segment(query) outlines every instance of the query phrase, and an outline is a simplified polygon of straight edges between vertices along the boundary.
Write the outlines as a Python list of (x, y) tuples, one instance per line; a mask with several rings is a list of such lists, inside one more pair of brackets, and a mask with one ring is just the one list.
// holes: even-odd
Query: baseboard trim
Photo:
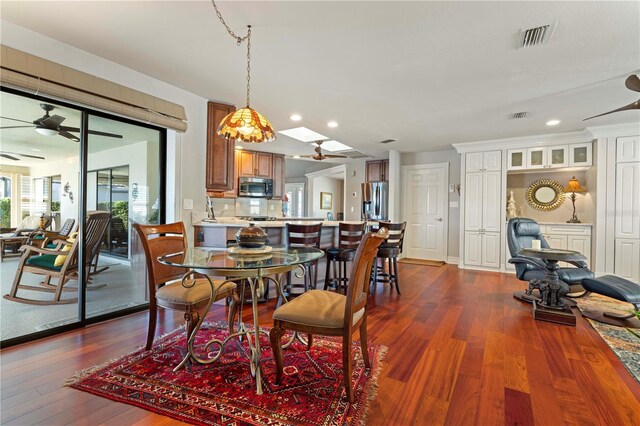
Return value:
[(454, 257), (450, 256), (446, 258), (445, 261), (448, 264), (454, 264), (458, 265), (460, 262), (460, 261), (459, 257)]

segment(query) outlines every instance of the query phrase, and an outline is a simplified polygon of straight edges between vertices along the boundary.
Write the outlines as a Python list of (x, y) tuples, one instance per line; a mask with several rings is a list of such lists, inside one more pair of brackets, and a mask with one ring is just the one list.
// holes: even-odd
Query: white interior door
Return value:
[(305, 195), (305, 187), (304, 183), (286, 183), (285, 186), (285, 193), (287, 196), (288, 202), (288, 206), (287, 217), (305, 217), (304, 207)]
[(442, 164), (422, 165), (404, 169), (404, 198), (405, 216), (407, 223), (405, 234), (404, 250), (406, 257), (422, 259), (441, 260), (446, 260), (447, 249), (446, 244), (448, 208), (447, 202), (448, 198), (447, 190), (448, 182), (448, 164)]

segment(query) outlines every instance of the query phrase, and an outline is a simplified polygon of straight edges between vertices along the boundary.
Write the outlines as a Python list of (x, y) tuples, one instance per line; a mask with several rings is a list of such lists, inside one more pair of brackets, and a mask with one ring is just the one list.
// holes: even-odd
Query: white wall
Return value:
[(358, 161), (347, 164), (346, 178), (345, 183), (345, 192), (346, 196), (345, 205), (345, 220), (350, 221), (357, 221), (361, 220), (362, 199), (361, 185), (365, 180), (365, 160), (360, 160)]
[[(334, 220), (337, 216), (337, 213), (343, 212), (343, 202), (344, 180), (324, 177), (315, 177), (313, 184), (313, 194), (309, 194), (312, 196), (312, 210), (308, 216), (320, 218), (326, 218), (329, 211), (333, 214)], [(332, 200), (332, 208), (329, 210), (321, 208), (320, 200), (321, 192), (331, 193), (333, 195)]]
[[(182, 209), (182, 198), (194, 199), (194, 211), (205, 212), (204, 188), (205, 184), (205, 164), (202, 160), (206, 155), (207, 99), (120, 65), (6, 21), (2, 20), (0, 24), (0, 37), (2, 44), (73, 68), (184, 106), (187, 116), (189, 129), (185, 133), (167, 132), (168, 151), (167, 156), (168, 165), (167, 188), (175, 187), (175, 191), (167, 190), (167, 217), (182, 220), (189, 226), (191, 216), (188, 211)], [(188, 232), (190, 239), (193, 233)]]
[[(460, 182), (461, 171), (460, 156), (454, 149), (447, 150), (428, 152), (402, 154), (401, 159), (401, 165), (413, 165), (439, 163), (449, 163), (449, 184), (458, 185)], [(448, 219), (448, 257), (452, 258), (459, 257), (460, 219), (460, 211), (459, 209), (460, 197), (456, 191), (448, 193), (450, 205)], [(451, 207), (451, 202), (458, 202), (458, 207)]]

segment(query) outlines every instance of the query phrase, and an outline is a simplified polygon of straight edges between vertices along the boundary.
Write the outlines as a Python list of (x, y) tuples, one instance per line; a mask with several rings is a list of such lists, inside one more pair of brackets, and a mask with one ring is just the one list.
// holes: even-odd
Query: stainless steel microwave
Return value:
[(272, 198), (273, 196), (273, 179), (240, 177), (239, 182), (238, 196), (243, 197)]

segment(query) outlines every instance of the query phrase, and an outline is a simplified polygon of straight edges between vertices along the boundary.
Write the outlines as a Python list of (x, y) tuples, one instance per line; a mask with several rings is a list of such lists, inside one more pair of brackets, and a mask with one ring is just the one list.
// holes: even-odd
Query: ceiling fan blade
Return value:
[[(100, 136), (110, 137), (122, 139), (123, 137), (122, 135), (105, 132), (98, 131), (94, 130), (89, 130), (89, 134)], [(58, 128), (62, 131), (73, 132), (78, 132), (81, 130), (78, 128), (71, 127), (65, 126), (61, 126)]]
[(16, 154), (24, 157), (25, 157), (37, 159), (45, 160), (45, 157), (32, 155), (26, 154)]
[(13, 118), (2, 116), (0, 116), (0, 118), (4, 119), (8, 119), (9, 120), (21, 122), (29, 124), (34, 124), (30, 121), (27, 121)]
[(344, 155), (332, 154), (325, 154), (324, 157), (329, 158), (346, 158), (348, 157)]
[(625, 81), (625, 86), (629, 89), (638, 92), (640, 92), (640, 79), (637, 75), (633, 74), (632, 73)]
[(10, 126), (0, 127), (0, 129), (5, 129), (22, 128), (32, 128), (35, 126), (31, 125), (33, 126)]
[(40, 124), (45, 127), (50, 128), (57, 129), (60, 125), (65, 119), (66, 118), (58, 115), (53, 115), (40, 120)]
[(607, 112), (594, 116), (584, 119), (582, 120), (585, 121), (594, 118), (606, 115), (613, 113), (627, 110), (640, 109), (640, 100), (622, 107), (611, 111)]
[(8, 154), (0, 153), (0, 157), (2, 157), (16, 161), (19, 161), (20, 159), (16, 157), (14, 157)]
[(58, 133), (59, 135), (69, 139), (75, 142), (79, 142), (79, 138), (76, 136), (66, 131), (62, 130), (61, 129)]
[(123, 139), (123, 137), (122, 135), (105, 132), (97, 131), (93, 130), (89, 130), (88, 133), (94, 135), (109, 137)]

